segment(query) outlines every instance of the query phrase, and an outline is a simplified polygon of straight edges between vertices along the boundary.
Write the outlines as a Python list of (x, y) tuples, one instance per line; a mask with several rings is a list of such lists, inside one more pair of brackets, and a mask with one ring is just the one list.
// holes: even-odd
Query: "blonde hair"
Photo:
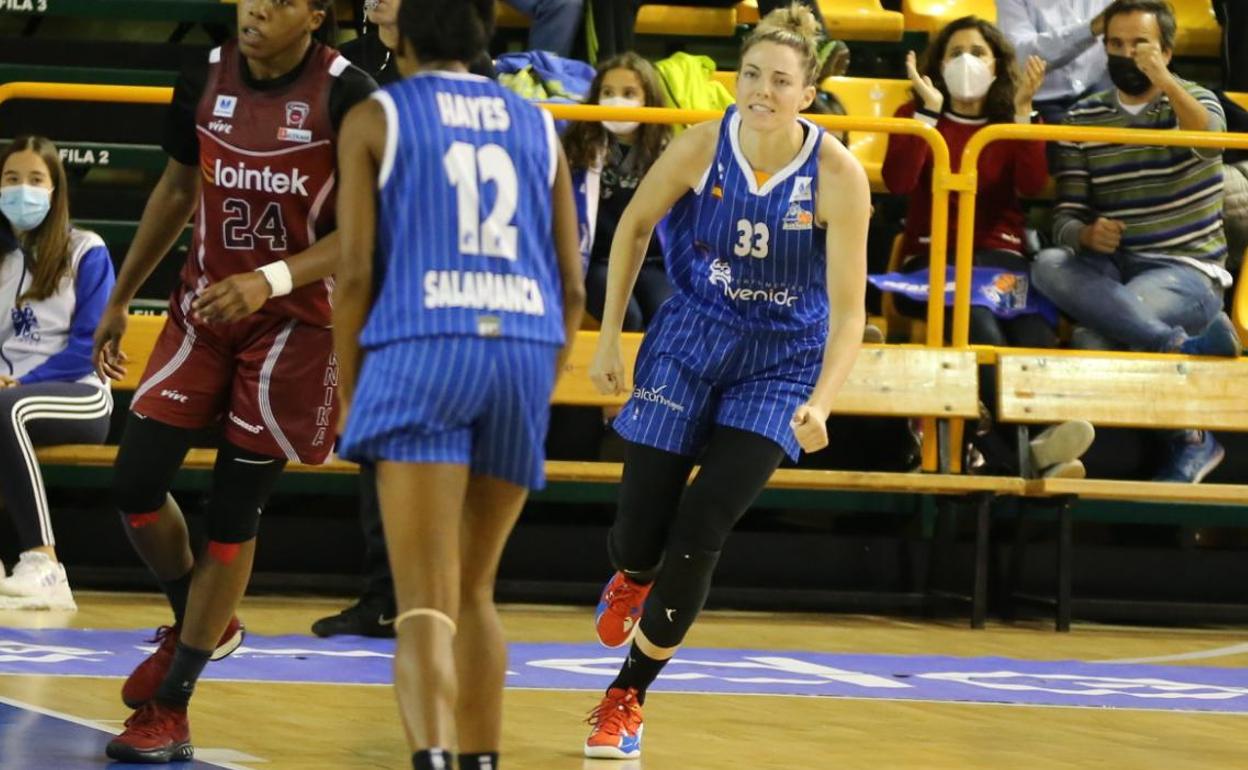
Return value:
[(740, 55), (742, 60), (753, 46), (763, 42), (769, 42), (790, 47), (798, 53), (803, 63), (805, 86), (814, 84), (820, 68), (818, 57), (818, 43), (823, 32), (822, 27), (809, 7), (794, 1), (786, 7), (778, 8), (766, 15), (743, 42)]

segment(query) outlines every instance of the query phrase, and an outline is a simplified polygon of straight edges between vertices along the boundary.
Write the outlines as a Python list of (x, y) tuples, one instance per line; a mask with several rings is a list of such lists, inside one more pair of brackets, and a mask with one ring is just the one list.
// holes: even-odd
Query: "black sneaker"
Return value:
[(381, 638), (391, 638), (395, 636), (394, 624), (395, 612), (393, 606), (384, 601), (372, 599), (362, 599), (355, 604), (334, 615), (320, 619), (313, 623), (311, 630), (317, 636), (322, 638), (343, 635), (356, 635)]

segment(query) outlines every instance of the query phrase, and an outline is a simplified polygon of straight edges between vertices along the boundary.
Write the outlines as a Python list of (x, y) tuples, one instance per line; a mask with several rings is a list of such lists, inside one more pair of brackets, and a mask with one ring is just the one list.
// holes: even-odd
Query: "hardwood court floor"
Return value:
[[(817, 697), (742, 696), (654, 693), (646, 706), (645, 755), (640, 762), (590, 761), (579, 756), (586, 729), (583, 719), (597, 699), (588, 692), (508, 690), (506, 702), (503, 769), (510, 770), (714, 770), (721, 768), (920, 768), (927, 769), (1120, 768), (1133, 770), (1191, 768), (1248, 768), (1248, 715), (1133, 710), (1018, 706)], [(689, 646), (910, 655), (999, 656), (1018, 659), (1095, 661), (1176, 656), (1213, 650), (1212, 656), (1164, 661), (1171, 666), (1242, 667), (1248, 663), (1245, 629), (1154, 629), (1081, 625), (1062, 636), (1043, 625), (997, 626), (976, 633), (956, 623), (909, 622), (878, 617), (710, 613), (692, 631)], [(199, 750), (231, 749), (237, 765), (259, 770), (409, 767), (391, 690), (384, 686), (216, 682), (201, 682), (191, 710), (194, 741)], [(0, 696), (116, 727), (128, 714), (118, 699), (120, 679), (2, 675)], [(63, 626), (77, 628), (150, 629), (168, 619), (164, 600), (155, 596), (80, 592), (77, 614), (0, 612), (0, 628)], [(592, 629), (589, 608), (505, 607), (504, 620), (511, 641), (584, 643)], [(335, 601), (265, 597), (248, 599), (241, 613), (252, 631), (263, 635), (306, 634), (311, 621), (343, 606)], [(0, 768), (19, 767), (0, 758)]]

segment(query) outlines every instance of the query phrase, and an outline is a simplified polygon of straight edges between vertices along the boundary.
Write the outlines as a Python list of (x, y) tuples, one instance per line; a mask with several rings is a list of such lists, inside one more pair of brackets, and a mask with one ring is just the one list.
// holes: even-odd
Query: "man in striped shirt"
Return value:
[[(1237, 356), (1241, 347), (1233, 325), (1222, 309), (1222, 294), (1232, 281), (1224, 266), (1228, 252), (1222, 224), (1222, 166), (1220, 149), (1107, 144), (1098, 142), (1064, 142), (1059, 144), (1058, 193), (1053, 235), (1059, 247), (1039, 253), (1032, 273), (1036, 287), (1079, 323), (1076, 347)], [(1217, 98), (1207, 89), (1177, 77), (1168, 70), (1176, 32), (1174, 14), (1164, 0), (1117, 0), (1105, 10), (1105, 45), (1113, 88), (1093, 95), (1070, 108), (1068, 125), (1225, 132), (1225, 117)], [(1222, 447), (1206, 432), (1186, 431), (1174, 437), (1172, 453), (1158, 480), (1198, 482), (1224, 458)]]

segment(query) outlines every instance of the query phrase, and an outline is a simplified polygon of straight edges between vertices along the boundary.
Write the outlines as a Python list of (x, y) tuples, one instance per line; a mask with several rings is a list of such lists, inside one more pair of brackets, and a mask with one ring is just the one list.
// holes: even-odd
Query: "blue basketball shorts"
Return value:
[(338, 452), (341, 457), (360, 462), (446, 463), (467, 465), (471, 473), (493, 477), (534, 490), (544, 487), (544, 447), (549, 421), (550, 399), (555, 380), (558, 345), (501, 338), (444, 336), (409, 339), (366, 352), (344, 435), (339, 439)]
[(644, 337), (636, 364), (633, 394), (613, 424), (624, 439), (686, 456), (700, 455), (715, 424), (757, 433), (778, 443), (793, 461), (801, 454), (790, 424), (794, 411), (808, 400), (820, 372), (826, 337), (824, 333), (795, 334), (735, 330), (706, 317), (675, 297), (662, 307)]

